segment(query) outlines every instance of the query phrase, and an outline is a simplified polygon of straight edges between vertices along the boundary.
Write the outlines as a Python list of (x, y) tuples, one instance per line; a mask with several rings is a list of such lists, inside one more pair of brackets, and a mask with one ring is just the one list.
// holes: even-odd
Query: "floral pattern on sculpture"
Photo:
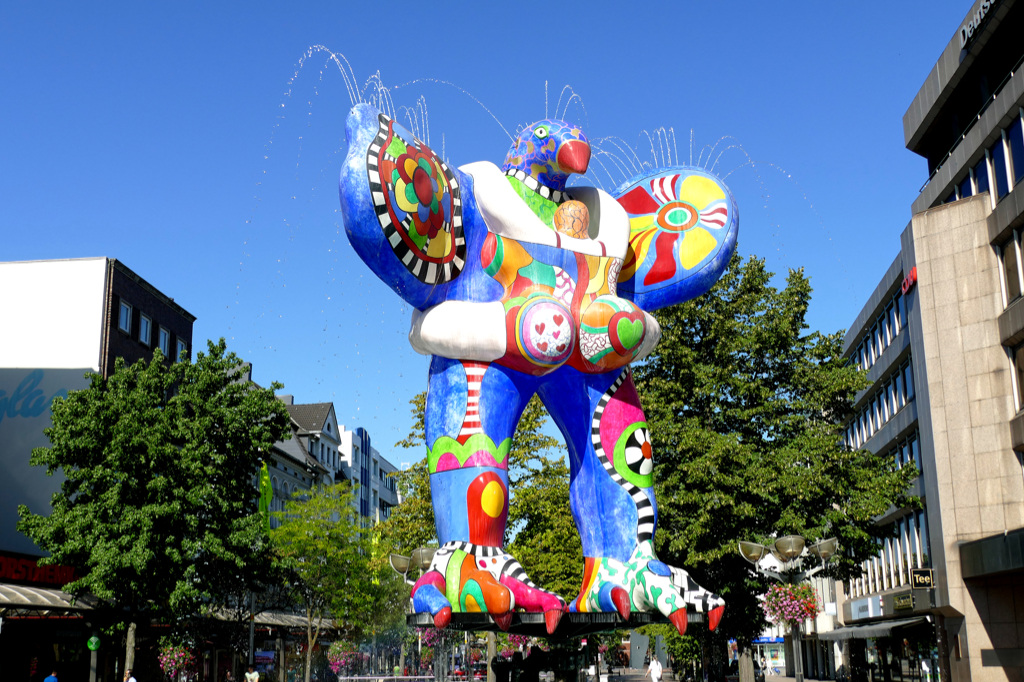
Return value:
[(397, 203), (400, 209), (414, 216), (414, 226), (418, 234), (432, 240), (443, 227), (446, 220), (443, 201), (447, 188), (446, 180), (443, 172), (437, 165), (432, 155), (425, 154), (413, 146), (409, 146), (406, 153), (398, 158), (391, 179), (395, 187)]

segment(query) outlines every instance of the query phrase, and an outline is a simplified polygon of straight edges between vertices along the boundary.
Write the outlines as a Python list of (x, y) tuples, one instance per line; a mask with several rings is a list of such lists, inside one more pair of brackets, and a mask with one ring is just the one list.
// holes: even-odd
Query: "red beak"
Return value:
[(588, 144), (580, 140), (570, 140), (561, 144), (558, 151), (557, 158), (557, 162), (560, 168), (565, 172), (582, 174), (586, 172), (588, 167), (591, 154), (591, 150)]

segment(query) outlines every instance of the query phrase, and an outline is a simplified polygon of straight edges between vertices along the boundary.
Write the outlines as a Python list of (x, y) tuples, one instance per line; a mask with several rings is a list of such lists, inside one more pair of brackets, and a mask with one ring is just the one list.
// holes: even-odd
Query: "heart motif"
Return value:
[(566, 348), (566, 344), (561, 344), (557, 346), (555, 350), (559, 353), (561, 353)]
[(563, 324), (564, 318), (562, 315), (557, 314), (552, 316), (552, 319), (556, 325), (560, 326)]
[(554, 331), (552, 334), (553, 338), (557, 339), (559, 337), (560, 333), (560, 331)]
[(537, 348), (542, 352), (546, 352), (548, 347), (548, 343), (546, 342), (543, 342), (536, 344)]
[(543, 334), (545, 327), (545, 323), (540, 323), (536, 325), (535, 326), (535, 330), (537, 334)]
[(642, 320), (633, 320), (623, 317), (618, 320), (615, 329), (619, 342), (624, 349), (631, 350), (639, 344), (644, 334), (644, 325)]

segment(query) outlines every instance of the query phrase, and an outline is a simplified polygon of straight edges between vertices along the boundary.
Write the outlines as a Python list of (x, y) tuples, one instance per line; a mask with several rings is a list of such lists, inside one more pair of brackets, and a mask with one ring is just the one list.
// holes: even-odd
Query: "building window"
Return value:
[(140, 322), (139, 341), (149, 347), (151, 340), (151, 334), (152, 322), (150, 318), (144, 314), (140, 314)]
[(1013, 351), (1013, 360), (1016, 378), (1018, 406), (1024, 405), (1024, 345), (1019, 345)]
[(972, 188), (971, 178), (969, 174), (960, 182), (958, 190), (961, 199), (967, 198), (973, 195)]
[(1020, 265), (1019, 252), (1016, 231), (1012, 238), (1000, 246), (1000, 254), (1002, 262), (1003, 280), (1005, 299), (1004, 305), (1008, 305), (1019, 297), (1022, 291)]
[(993, 171), (995, 179), (994, 183), (997, 196), (1000, 199), (1007, 194), (1009, 190), (1007, 174), (1004, 140), (1000, 137), (990, 150), (990, 154), (993, 166)]
[(187, 345), (185, 341), (178, 339), (176, 344), (177, 356), (179, 360), (184, 352), (187, 354)]
[(170, 350), (170, 332), (166, 329), (162, 327), (159, 327), (158, 340), (159, 347), (164, 356), (169, 356)]
[(132, 312), (132, 306), (122, 300), (120, 304), (119, 325), (119, 329), (127, 333), (131, 334)]
[(1021, 118), (1017, 118), (1008, 131), (1008, 138), (1013, 171), (1014, 184), (1020, 181), (1024, 175), (1024, 132), (1022, 128)]
[(974, 175), (978, 194), (982, 194), (988, 192), (990, 188), (989, 184), (988, 161), (987, 157), (979, 161), (974, 168)]

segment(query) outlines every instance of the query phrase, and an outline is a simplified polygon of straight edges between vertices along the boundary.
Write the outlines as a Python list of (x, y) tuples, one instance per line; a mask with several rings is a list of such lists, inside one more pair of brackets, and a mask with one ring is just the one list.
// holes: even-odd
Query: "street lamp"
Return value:
[[(805, 538), (799, 535), (788, 535), (777, 539), (770, 547), (755, 543), (742, 541), (738, 542), (738, 550), (742, 557), (752, 564), (757, 571), (780, 582), (790, 584), (799, 583), (823, 570), (825, 565), (838, 549), (838, 542), (836, 538), (821, 540), (807, 547)], [(801, 646), (801, 624), (798, 620), (792, 625), (794, 654), (795, 682), (804, 682)], [(821, 564), (807, 570), (797, 570), (802, 564), (802, 557), (805, 551), (812, 556), (820, 560)], [(776, 571), (769, 570), (759, 564), (769, 553), (778, 561), (780, 569)]]

